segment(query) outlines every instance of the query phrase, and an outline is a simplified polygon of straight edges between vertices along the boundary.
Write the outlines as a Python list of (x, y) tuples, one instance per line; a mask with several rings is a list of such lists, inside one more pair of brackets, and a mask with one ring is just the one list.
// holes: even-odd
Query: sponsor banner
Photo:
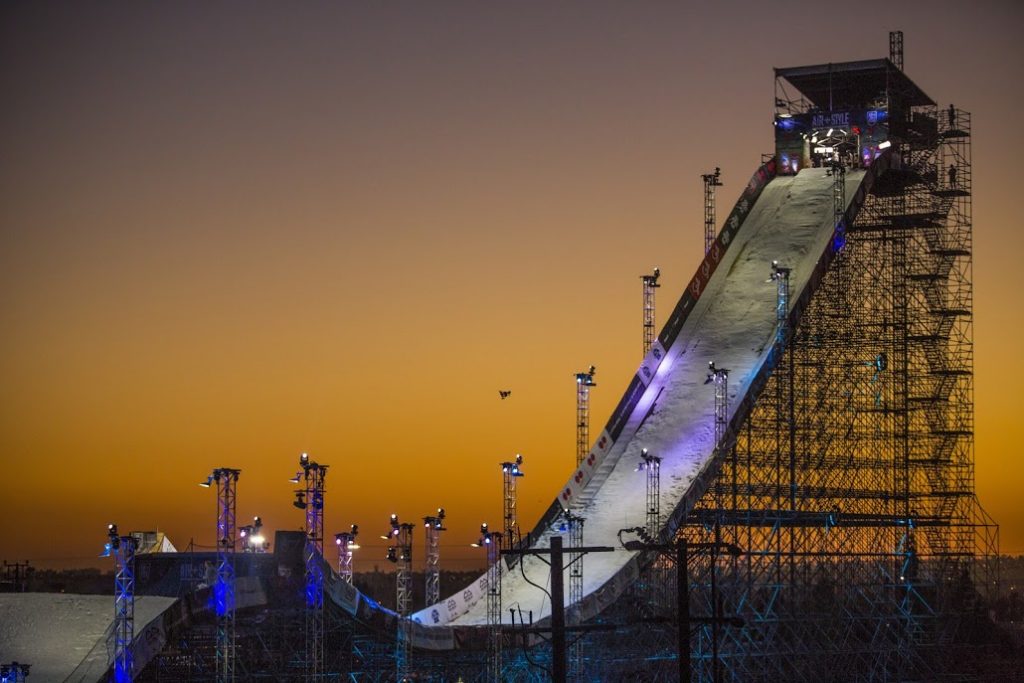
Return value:
[(455, 648), (455, 639), (452, 629), (447, 627), (437, 627), (431, 628), (425, 627), (417, 623), (413, 623), (411, 631), (411, 641), (413, 646), (418, 648), (432, 650), (450, 650)]
[[(615, 443), (607, 431), (603, 431), (588, 455), (580, 464), (559, 495), (560, 504), (565, 508), (569, 507), (570, 502), (580, 493), (592, 477), (594, 472)], [(635, 377), (631, 386), (639, 383)]]
[(326, 586), (328, 594), (331, 600), (351, 615), (355, 616), (358, 611), (359, 599), (360, 595), (358, 590), (348, 583), (339, 578), (330, 581)]
[(163, 616), (161, 615), (150, 622), (135, 638), (132, 644), (133, 670), (136, 675), (140, 674), (145, 667), (163, 648), (167, 641)]
[[(485, 597), (489, 584), (488, 574), (484, 573), (475, 581), (471, 585), (436, 604), (428, 607), (415, 614), (411, 617), (414, 623), (430, 626), (444, 625), (466, 613), (481, 599)], [(505, 575), (508, 571), (507, 563), (504, 557), (500, 557), (501, 573)]]
[(653, 379), (665, 355), (665, 350), (660, 341), (655, 341), (651, 349), (643, 361), (637, 374), (638, 377), (645, 386), (649, 385)]

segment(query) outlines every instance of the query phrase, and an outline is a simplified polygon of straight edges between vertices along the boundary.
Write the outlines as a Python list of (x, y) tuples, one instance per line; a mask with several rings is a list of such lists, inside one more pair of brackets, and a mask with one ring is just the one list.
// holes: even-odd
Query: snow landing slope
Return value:
[[(833, 178), (820, 168), (803, 169), (797, 176), (774, 177), (773, 165), (760, 168), (724, 226), (715, 245), (690, 284), (623, 399), (586, 461), (567, 483), (529, 538), (531, 547), (547, 548), (559, 527), (558, 511), (568, 507), (585, 519), (583, 544), (614, 546), (617, 551), (588, 554), (584, 559), (582, 616), (585, 620), (608, 606), (638, 575), (637, 553), (620, 549), (616, 532), (625, 527), (644, 526), (646, 517), (646, 477), (635, 470), (643, 447), (661, 458), (661, 514), (670, 534), (707, 485), (714, 452), (714, 385), (705, 385), (709, 360), (729, 371), (729, 410), (731, 419), (769, 356), (776, 329), (776, 286), (769, 279), (773, 259), (790, 268), (790, 310), (815, 283), (814, 276), (830, 259), (835, 232)], [(539, 621), (551, 613), (547, 594), (530, 583), (549, 586), (549, 566), (537, 557), (527, 556), (502, 570), (502, 618), (509, 620), (508, 608), (516, 605)], [(477, 626), (486, 623), (485, 576), (463, 591), (414, 614), (413, 643), (435, 627)], [(867, 171), (856, 170), (846, 173), (846, 224), (850, 224), (875, 177), (888, 167), (889, 158), (882, 157)]]

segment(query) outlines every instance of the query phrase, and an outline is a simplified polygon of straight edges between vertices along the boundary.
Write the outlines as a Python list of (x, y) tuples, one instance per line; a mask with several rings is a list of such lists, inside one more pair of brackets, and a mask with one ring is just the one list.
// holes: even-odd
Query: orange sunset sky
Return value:
[(888, 56), (888, 30), (905, 31), (906, 73), (942, 106), (952, 103), (973, 113), (976, 474), (979, 499), (1000, 525), (1003, 552), (1024, 553), (1021, 264), (1024, 133), (1024, 5), (1014, 1), (889, 3), (751, 2), (373, 3), (3, 3), (0, 7), (0, 343), (0, 557), (48, 567), (96, 564), (109, 520), (129, 529), (164, 529), (179, 548), (214, 539), (214, 494), (195, 485), (215, 466), (239, 467), (238, 520), (261, 514), (269, 530), (302, 526), (288, 482), (301, 451), (328, 465), (327, 534), (358, 522), (367, 537), (357, 570), (385, 564), (377, 535), (393, 512), (412, 522), (444, 505), (449, 514), (441, 564), (454, 568), (483, 563), (468, 546), (483, 519), (500, 525), (500, 461), (521, 451), (527, 476), (520, 483), (520, 523), (531, 528), (574, 466), (574, 372), (597, 365), (591, 433), (599, 432), (639, 363), (641, 352), (641, 274), (660, 266), (659, 328), (702, 257), (701, 173), (722, 167), (719, 216), (724, 216), (772, 143), (773, 68)]

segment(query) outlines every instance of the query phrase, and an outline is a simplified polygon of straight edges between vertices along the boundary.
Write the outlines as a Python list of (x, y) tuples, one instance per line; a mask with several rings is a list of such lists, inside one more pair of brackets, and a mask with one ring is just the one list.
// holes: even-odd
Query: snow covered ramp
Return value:
[[(646, 512), (646, 476), (635, 471), (643, 448), (661, 457), (661, 515), (670, 533), (703, 492), (714, 469), (714, 386), (705, 385), (709, 361), (729, 370), (729, 405), (730, 419), (746, 397), (755, 377), (764, 369), (776, 331), (776, 286), (769, 279), (773, 259), (790, 268), (790, 306), (807, 294), (830, 261), (836, 235), (834, 208), (834, 177), (821, 168), (803, 169), (797, 176), (775, 176), (772, 162), (757, 171), (725, 223), (716, 242), (681, 297), (655, 344), (584, 463), (575, 471), (530, 536), (532, 547), (547, 547), (551, 536), (559, 532), (559, 512), (568, 507), (584, 518), (584, 544), (618, 546), (617, 533), (621, 528), (644, 525)], [(606, 608), (634, 579), (638, 573), (637, 553), (619, 550), (585, 556), (582, 613), (584, 620)], [(551, 614), (547, 594), (534, 585), (549, 585), (549, 565), (529, 555), (502, 572), (502, 614), (507, 621), (509, 607), (517, 606), (538, 620)], [(474, 626), (486, 623), (485, 582), (483, 577), (465, 590), (412, 616), (422, 626)], [(851, 223), (876, 175), (889, 166), (889, 157), (882, 157), (869, 169), (847, 171), (845, 224)]]

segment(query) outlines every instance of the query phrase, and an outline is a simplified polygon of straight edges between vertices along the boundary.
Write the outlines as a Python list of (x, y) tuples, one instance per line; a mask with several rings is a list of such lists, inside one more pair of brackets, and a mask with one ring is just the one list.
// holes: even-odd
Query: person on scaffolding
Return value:
[(949, 184), (950, 189), (957, 187), (957, 169), (955, 164), (951, 164), (948, 170)]
[(954, 106), (951, 102), (948, 109), (948, 119), (949, 127), (951, 130), (956, 128), (956, 111)]

